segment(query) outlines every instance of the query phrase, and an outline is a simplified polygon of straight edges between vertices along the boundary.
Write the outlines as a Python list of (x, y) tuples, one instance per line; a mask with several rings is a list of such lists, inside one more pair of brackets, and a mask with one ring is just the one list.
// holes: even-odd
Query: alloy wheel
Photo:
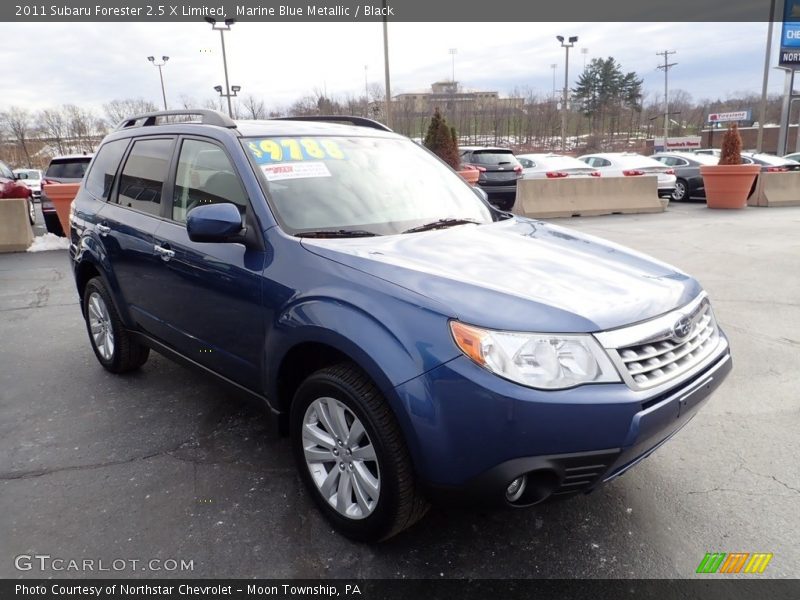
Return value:
[(375, 449), (361, 420), (343, 403), (331, 397), (322, 397), (313, 401), (308, 407), (303, 418), (302, 441), (305, 461), (313, 480), (322, 496), (340, 515), (350, 519), (364, 519), (373, 513), (378, 503), (381, 487), (380, 472)]
[(89, 298), (88, 305), (88, 319), (91, 333), (94, 344), (98, 352), (103, 359), (107, 361), (111, 360), (114, 354), (115, 343), (112, 325), (108, 309), (101, 295), (96, 292), (92, 292)]

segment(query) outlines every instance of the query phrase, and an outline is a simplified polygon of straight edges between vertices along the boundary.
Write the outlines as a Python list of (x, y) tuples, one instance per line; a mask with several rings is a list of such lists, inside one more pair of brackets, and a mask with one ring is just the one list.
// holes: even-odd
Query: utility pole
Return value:
[(665, 78), (664, 81), (664, 131), (663, 150), (667, 151), (667, 143), (669, 127), (669, 112), (668, 89), (668, 70), (679, 63), (668, 63), (669, 56), (677, 53), (673, 51), (666, 50), (656, 54), (664, 57), (664, 64), (656, 67), (659, 69), (663, 69)]
[[(770, 10), (768, 22), (768, 29), (764, 65), (763, 71), (762, 90), (759, 115), (759, 125), (757, 135), (756, 151), (759, 153), (763, 151), (763, 140), (764, 124), (766, 120), (769, 71), (771, 56), (771, 52), (773, 32), (773, 26), (776, 4), (776, 0), (771, 0), (770, 5)], [(798, 134), (798, 140), (800, 140), (800, 134)]]

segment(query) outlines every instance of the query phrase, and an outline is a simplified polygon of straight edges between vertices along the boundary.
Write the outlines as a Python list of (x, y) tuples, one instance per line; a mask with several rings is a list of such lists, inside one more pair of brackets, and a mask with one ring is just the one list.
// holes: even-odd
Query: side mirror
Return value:
[(237, 207), (231, 203), (219, 203), (198, 206), (190, 211), (187, 216), (187, 232), (190, 240), (196, 242), (216, 243), (235, 242), (244, 242), (244, 235), (242, 217)]

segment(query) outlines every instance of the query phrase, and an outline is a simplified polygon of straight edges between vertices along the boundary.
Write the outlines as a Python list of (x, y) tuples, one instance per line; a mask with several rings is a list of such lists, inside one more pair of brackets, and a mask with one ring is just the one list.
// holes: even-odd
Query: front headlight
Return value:
[(450, 328), (457, 346), (476, 363), (500, 376), (529, 387), (544, 389), (562, 389), (586, 383), (617, 382), (620, 378), (610, 359), (593, 336), (585, 334), (543, 334), (487, 330), (455, 321), (450, 321)]

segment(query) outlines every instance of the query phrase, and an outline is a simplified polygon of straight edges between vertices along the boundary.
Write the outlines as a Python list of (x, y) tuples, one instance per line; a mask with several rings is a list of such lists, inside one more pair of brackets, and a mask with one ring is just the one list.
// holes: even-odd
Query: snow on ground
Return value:
[(55, 250), (65, 250), (69, 249), (69, 238), (56, 236), (55, 234), (47, 233), (45, 235), (35, 237), (31, 245), (27, 250), (27, 252), (37, 252)]

